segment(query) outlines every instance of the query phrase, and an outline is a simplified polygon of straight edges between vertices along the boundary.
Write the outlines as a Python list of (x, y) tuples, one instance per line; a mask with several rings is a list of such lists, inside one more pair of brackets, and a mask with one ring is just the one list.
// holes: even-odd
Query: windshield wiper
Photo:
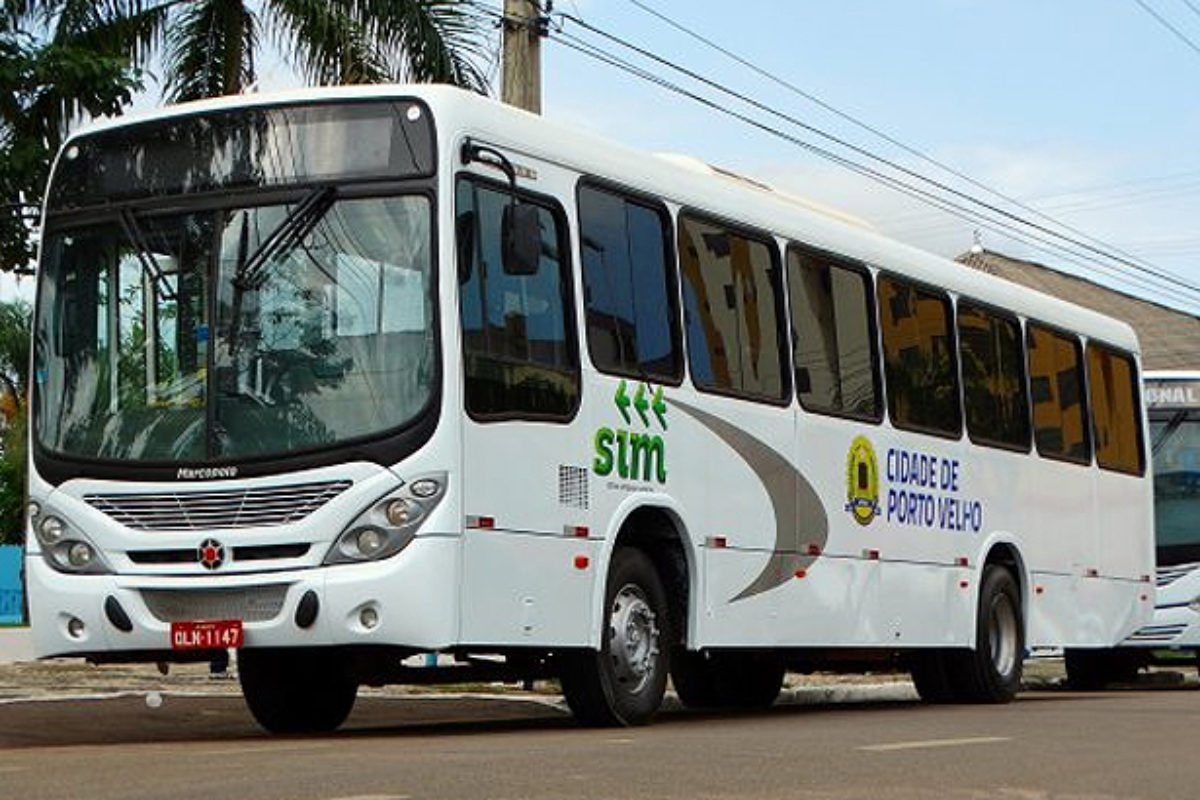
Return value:
[(162, 296), (169, 300), (175, 300), (176, 297), (154, 255), (147, 242), (135, 215), (130, 209), (124, 209), (119, 214), (119, 222), (126, 236), (130, 242), (143, 271), (150, 275), (158, 290)]
[(298, 246), (330, 209), (336, 200), (336, 187), (327, 186), (315, 190), (303, 198), (268, 235), (252, 254), (247, 255), (248, 243), (248, 224), (244, 216), (238, 255), (238, 266), (231, 280), (234, 290), (229, 337), (229, 353), (231, 357), (235, 354), (238, 346), (240, 319), (243, 296), (246, 291), (260, 289), (266, 278), (265, 266), (273, 260), (289, 253)]
[(232, 280), (233, 286), (244, 289), (258, 289), (263, 281), (262, 272), (270, 260), (280, 255), (289, 253), (308, 235), (334, 204), (337, 192), (335, 187), (328, 186), (315, 190), (305, 197), (276, 227), (247, 259), (239, 261), (239, 266)]

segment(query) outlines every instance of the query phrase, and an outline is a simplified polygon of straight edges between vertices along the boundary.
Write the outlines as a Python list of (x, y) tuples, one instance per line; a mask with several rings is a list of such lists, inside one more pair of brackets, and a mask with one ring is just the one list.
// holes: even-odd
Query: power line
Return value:
[[(1165, 288), (1145, 277), (1085, 260), (1087, 255), (1051, 239), (1020, 229), (1008, 222), (994, 219), (966, 206), (936, 195), (807, 142), (779, 129), (718, 104), (584, 41), (560, 31), (549, 37), (564, 46), (666, 89), (829, 160), (862, 176), (881, 183), (896, 191), (974, 224), (1047, 252), (1053, 252), (1071, 263), (1100, 272), (1129, 285), (1137, 285), (1144, 290), (1178, 302), (1180, 293)], [(1200, 288), (1184, 285), (1185, 290), (1200, 294)]]
[(1134, 0), (1146, 13), (1150, 15), (1164, 27), (1173, 34), (1198, 55), (1200, 55), (1200, 45), (1195, 44), (1191, 39), (1168, 20), (1157, 12), (1143, 0)]
[[(562, 14), (563, 18), (571, 21), (603, 38), (761, 111), (785, 121), (858, 154), (986, 210), (1043, 234), (1057, 238), (1096, 255), (1188, 290), (1200, 292), (1200, 288), (1179, 277), (1155, 267), (1144, 265), (1133, 259), (1093, 245), (1083, 240), (1062, 233), (1039, 223), (1034, 222), (960, 190), (910, 169), (768, 106), (728, 87), (570, 15)], [(806, 142), (806, 148), (819, 154), (827, 151)]]
[(1151, 269), (1158, 269), (1141, 258), (1105, 242), (1086, 232), (1052, 217), (1037, 208), (986, 185), (976, 179), (848, 113), (843, 111), (817, 96), (770, 72), (644, 3), (640, 0), (628, 0), (631, 4), (661, 21), (752, 71), (756, 74), (815, 104), (824, 110), (870, 133), (905, 152), (934, 166), (976, 188), (980, 189), (1062, 229)]
[[(1147, 278), (1116, 267), (1110, 268), (1091, 260), (1085, 261), (1089, 256), (1061, 243), (1056, 239), (1077, 245), (1121, 264), (1123, 260), (983, 202), (947, 186), (948, 191), (1020, 224), (1032, 227), (1033, 231), (1024, 231), (1011, 224), (866, 166), (746, 115), (732, 110), (649, 71), (584, 40), (566, 33), (560, 22), (549, 38), (568, 48), (698, 103), (710, 109), (758, 129), (905, 195), (964, 220), (1043, 251), (1052, 252), (1070, 262), (1102, 273), (1122, 282), (1179, 302), (1179, 290), (1167, 290)], [(697, 75), (696, 81), (712, 86), (753, 106), (807, 129), (811, 127)], [(1174, 277), (1131, 265), (1139, 272), (1176, 284), (1189, 293), (1200, 293), (1200, 288)], [(930, 184), (940, 184), (863, 150), (866, 155)], [(493, 9), (479, 7), (482, 11), (502, 20), (503, 15)], [(567, 15), (558, 15), (586, 28), (594, 27)], [(645, 55), (652, 60), (664, 61), (651, 53)], [(625, 44), (627, 48), (643, 54), (636, 46)], [(671, 64), (673, 69), (689, 74), (687, 70)], [(1035, 233), (1040, 229), (1052, 239)], [(845, 144), (853, 150), (856, 146)]]

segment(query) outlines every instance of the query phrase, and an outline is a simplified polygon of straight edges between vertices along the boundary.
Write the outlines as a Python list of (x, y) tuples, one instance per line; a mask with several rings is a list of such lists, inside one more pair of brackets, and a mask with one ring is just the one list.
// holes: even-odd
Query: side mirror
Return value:
[(513, 202), (504, 207), (502, 219), (503, 269), (506, 274), (517, 276), (532, 276), (538, 272), (541, 252), (541, 233), (539, 209), (535, 205)]

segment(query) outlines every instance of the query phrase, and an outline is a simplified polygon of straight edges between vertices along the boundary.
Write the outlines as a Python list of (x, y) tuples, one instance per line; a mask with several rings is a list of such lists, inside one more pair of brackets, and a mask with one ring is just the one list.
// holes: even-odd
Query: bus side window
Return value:
[(806, 410), (878, 422), (882, 417), (876, 341), (872, 324), (874, 315), (870, 276), (866, 270), (849, 262), (842, 263), (834, 257), (793, 246), (788, 250), (787, 263), (796, 390), (801, 403)]
[(895, 427), (957, 438), (962, 430), (956, 362), (952, 342), (951, 310), (949, 296), (891, 277), (881, 275), (877, 282), (889, 415)]
[(677, 294), (671, 262), (669, 217), (663, 210), (593, 186), (585, 186), (579, 189), (578, 199), (588, 347), (595, 366), (602, 371), (639, 378), (648, 377), (676, 384), (683, 374), (677, 308)]
[(964, 385), (964, 406), (967, 428), (972, 440), (982, 444), (1028, 451), (1031, 441), (1024, 362), (1020, 324), (1014, 316), (985, 310), (963, 300), (958, 306), (957, 314), (960, 358)]
[(461, 178), (457, 185), (456, 231), (460, 238), (459, 257), (470, 261), (459, 265), (461, 322), (463, 334), (466, 411), (476, 418), (508, 419), (513, 418), (570, 419), (576, 410), (581, 390), (569, 269), (561, 215), (544, 205), (523, 197), (522, 202), (537, 204), (542, 238), (539, 266), (533, 274), (510, 274), (503, 269), (501, 232), (503, 212), (512, 199), (507, 188), (494, 188), (476, 180)]
[(789, 386), (785, 356), (780, 272), (773, 244), (695, 217), (681, 216), (679, 222), (679, 244), (689, 365), (696, 386), (711, 391), (773, 402), (786, 401)]
[(1078, 340), (1072, 336), (1056, 333), (1031, 322), (1027, 329), (1027, 353), (1033, 411), (1034, 437), (1038, 452), (1047, 457), (1081, 463), (1090, 462), (1090, 441), (1085, 420), (1082, 352)]
[(1139, 475), (1144, 471), (1144, 456), (1141, 438), (1138, 385), (1136, 368), (1131, 357), (1089, 341), (1087, 352), (1089, 397), (1097, 462), (1102, 468)]

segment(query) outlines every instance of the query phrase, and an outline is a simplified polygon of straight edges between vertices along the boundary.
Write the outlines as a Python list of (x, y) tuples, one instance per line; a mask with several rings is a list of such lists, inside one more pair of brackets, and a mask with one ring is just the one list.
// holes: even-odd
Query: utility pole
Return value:
[(541, 65), (540, 52), (541, 38), (546, 32), (547, 17), (543, 15), (537, 0), (504, 0), (502, 90), (502, 102), (537, 114), (541, 113)]

